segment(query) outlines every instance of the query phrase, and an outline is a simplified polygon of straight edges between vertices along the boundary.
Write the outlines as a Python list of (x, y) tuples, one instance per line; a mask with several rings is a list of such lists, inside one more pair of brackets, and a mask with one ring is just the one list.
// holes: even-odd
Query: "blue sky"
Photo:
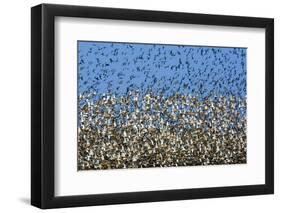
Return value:
[(246, 48), (233, 48), (211, 47), (176, 45), (154, 44), (122, 43), (78, 41), (78, 92), (91, 91), (96, 91), (98, 96), (107, 93), (113, 93), (116, 95), (124, 95), (130, 90), (138, 90), (144, 95), (148, 90), (156, 94), (161, 93), (167, 96), (177, 93), (194, 95), (200, 98), (210, 97), (219, 95), (228, 96), (232, 95), (242, 98), (246, 98)]

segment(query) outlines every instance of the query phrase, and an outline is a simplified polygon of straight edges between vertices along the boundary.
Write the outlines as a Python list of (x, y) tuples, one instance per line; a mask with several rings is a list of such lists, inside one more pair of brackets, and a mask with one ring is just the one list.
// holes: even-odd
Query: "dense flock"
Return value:
[(214, 95), (200, 99), (195, 96), (178, 94), (167, 96), (150, 92), (142, 95), (137, 91), (129, 91), (126, 95), (104, 94), (97, 97), (95, 92), (84, 92), (79, 96), (78, 115), (79, 119), (78, 126), (78, 170), (105, 169), (132, 168), (163, 167), (232, 164), (239, 164), (246, 163), (247, 156), (246, 135), (246, 100), (233, 96), (226, 97)]

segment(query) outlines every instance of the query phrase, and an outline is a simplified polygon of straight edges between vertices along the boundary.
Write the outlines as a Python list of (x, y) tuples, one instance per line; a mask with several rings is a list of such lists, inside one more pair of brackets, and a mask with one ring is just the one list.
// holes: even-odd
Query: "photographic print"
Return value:
[(31, 204), (41, 209), (116, 204), (241, 196), (274, 194), (274, 18), (269, 18), (176, 12), (50, 4), (40, 4), (31, 8)]
[(247, 108), (246, 57), (247, 49), (238, 47), (216, 47), (162, 44), (153, 44), (113, 42), (78, 41), (78, 170), (86, 170), (130, 168), (167, 167), (206, 165), (239, 164), (246, 163), (247, 145), (247, 119), (246, 114)]

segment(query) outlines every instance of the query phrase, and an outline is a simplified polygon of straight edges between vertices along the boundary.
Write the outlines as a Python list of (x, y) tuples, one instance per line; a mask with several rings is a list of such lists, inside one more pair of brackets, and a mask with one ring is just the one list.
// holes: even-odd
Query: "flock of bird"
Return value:
[(235, 96), (242, 98), (246, 97), (246, 48), (199, 47), (179, 45), (149, 44), (114, 43), (110, 42), (84, 42), (80, 41), (78, 51), (78, 60), (79, 64), (78, 69), (79, 82), (78, 89), (79, 94), (86, 91), (94, 91), (98, 94), (116, 92), (121, 95), (125, 94), (130, 90), (139, 90), (145, 94), (148, 90), (152, 90), (152, 92), (163, 93), (168, 96), (177, 92), (183, 94), (188, 94), (204, 98), (212, 95)]
[(78, 96), (78, 170), (126, 168), (135, 168), (233, 164), (246, 163), (247, 155), (246, 131), (247, 123), (246, 114), (247, 109), (246, 92), (246, 48), (239, 48), (199, 47), (179, 45), (139, 44), (102, 42), (78, 42), (78, 48)]

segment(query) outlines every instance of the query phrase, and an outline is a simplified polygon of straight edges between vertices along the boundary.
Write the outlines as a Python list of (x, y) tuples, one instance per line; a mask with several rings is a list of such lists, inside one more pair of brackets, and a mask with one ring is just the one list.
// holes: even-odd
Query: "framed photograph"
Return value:
[(31, 204), (40, 208), (51, 208), (189, 199), (270, 194), (274, 193), (274, 19), (268, 18), (246, 17), (109, 8), (42, 4), (31, 8), (31, 40), (32, 45), (31, 82), (32, 107)]

